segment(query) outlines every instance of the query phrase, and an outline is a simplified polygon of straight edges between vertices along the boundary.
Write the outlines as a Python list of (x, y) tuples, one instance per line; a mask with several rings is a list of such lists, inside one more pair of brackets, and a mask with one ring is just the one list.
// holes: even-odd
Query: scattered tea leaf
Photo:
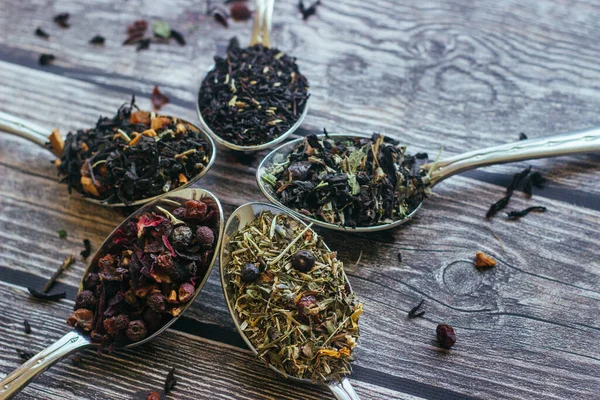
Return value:
[(307, 20), (312, 15), (316, 14), (317, 8), (321, 3), (321, 2), (322, 1), (318, 0), (311, 5), (307, 8), (305, 6), (303, 0), (300, 0), (298, 4), (298, 8), (302, 15), (303, 19), (303, 20)]
[(24, 327), (24, 333), (27, 334), (31, 334), (32, 332), (32, 330), (30, 324), (27, 320), (25, 320), (23, 321)]
[(533, 187), (543, 189), (547, 180), (537, 171), (532, 173), (525, 179), (523, 191), (529, 197), (531, 197), (533, 193)]
[(43, 30), (39, 27), (35, 30), (35, 35), (42, 38), (47, 39), (49, 38), (49, 35)]
[(528, 138), (528, 136), (523, 132), (522, 131), (519, 135), (519, 140), (527, 140)]
[(171, 30), (167, 22), (161, 21), (154, 21), (152, 24), (152, 28), (155, 36), (167, 39), (171, 36)]
[(57, 301), (66, 297), (66, 292), (52, 293), (44, 293), (30, 287), (27, 287), (28, 290), (32, 296), (38, 299), (46, 300), (51, 301)]
[(425, 300), (426, 299), (422, 299), (421, 301), (408, 312), (408, 318), (415, 318), (423, 316), (425, 313), (425, 311), (422, 311), (418, 312)]
[(151, 39), (147, 38), (143, 39), (142, 39), (137, 42), (138, 43), (136, 49), (136, 51), (144, 50), (149, 48), (151, 41)]
[(26, 361), (32, 358), (35, 354), (22, 349), (16, 349), (17, 352), (20, 358), (24, 361)]
[(90, 44), (97, 45), (104, 45), (105, 41), (105, 39), (103, 36), (97, 35), (96, 34), (89, 42)]
[(52, 54), (41, 54), (39, 58), (39, 64), (42, 66), (46, 66), (50, 64), (54, 61), (56, 57)]
[(151, 97), (151, 101), (155, 109), (158, 110), (163, 106), (168, 103), (169, 103), (169, 99), (170, 98), (165, 95), (159, 90), (158, 86), (155, 86), (152, 93)]
[(507, 213), (507, 215), (509, 220), (516, 220), (528, 214), (533, 211), (534, 212), (544, 212), (547, 210), (546, 207), (540, 206), (533, 206), (520, 211), (511, 211)]
[(225, 27), (228, 27), (228, 16), (226, 12), (227, 11), (225, 11), (219, 7), (215, 7), (212, 12), (212, 15), (216, 22), (217, 22)]
[(244, 2), (236, 2), (231, 5), (230, 10), (230, 15), (234, 21), (246, 21), (252, 17), (252, 13)]
[(83, 239), (84, 250), (81, 251), (80, 254), (81, 255), (83, 259), (87, 259), (91, 253), (91, 243), (89, 239)]
[(505, 208), (508, 204), (516, 188), (521, 185), (524, 180), (529, 174), (531, 170), (531, 166), (514, 175), (512, 180), (510, 184), (506, 190), (506, 195), (495, 203), (491, 205), (486, 215), (488, 219), (492, 217), (499, 211)]
[(68, 235), (68, 232), (65, 230), (59, 230), (57, 231), (59, 238), (64, 239), (66, 239)]
[(82, 357), (76, 354), (77, 355), (73, 355), (70, 359), (73, 364), (78, 367), (80, 367), (82, 364)]
[(492, 267), (496, 265), (497, 263), (492, 257), (484, 253), (485, 252), (478, 251), (476, 254), (474, 263), (475, 267), (480, 268)]
[(167, 376), (164, 384), (164, 388), (165, 394), (167, 394), (173, 389), (177, 382), (177, 380), (174, 375), (175, 371), (175, 367), (172, 367)]
[(182, 46), (186, 44), (186, 42), (184, 36), (179, 32), (175, 30), (171, 29), (170, 32), (170, 37), (172, 37), (178, 44), (182, 45)]
[(400, 252), (398, 252), (397, 257), (398, 257), (398, 261), (401, 262), (402, 262), (402, 253)]
[(69, 23), (70, 14), (68, 13), (61, 13), (56, 15), (53, 19), (56, 24), (63, 28), (67, 28), (70, 26)]

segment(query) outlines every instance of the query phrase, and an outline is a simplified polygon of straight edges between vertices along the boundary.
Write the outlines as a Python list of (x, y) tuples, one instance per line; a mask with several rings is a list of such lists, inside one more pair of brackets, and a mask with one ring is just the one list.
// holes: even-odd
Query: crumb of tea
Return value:
[(476, 254), (474, 263), (475, 267), (480, 268), (494, 267), (497, 263), (492, 257), (484, 253), (485, 252), (478, 251)]

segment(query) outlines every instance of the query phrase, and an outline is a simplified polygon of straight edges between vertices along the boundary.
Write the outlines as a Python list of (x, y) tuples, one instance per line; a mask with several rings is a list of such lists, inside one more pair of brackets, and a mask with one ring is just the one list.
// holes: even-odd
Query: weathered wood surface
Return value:
[[(415, 220), (400, 229), (376, 234), (357, 235), (320, 231), (346, 264), (353, 286), (364, 302), (362, 337), (352, 381), (362, 398), (458, 398), (465, 395), (487, 398), (596, 399), (600, 385), (600, 322), (598, 318), (600, 267), (600, 158), (598, 154), (493, 167), (442, 183)], [(308, 22), (301, 21), (293, 2), (276, 2), (274, 43), (298, 57), (301, 68), (310, 79), (313, 97), (302, 133), (327, 127), (328, 131), (360, 132), (380, 131), (406, 140), (414, 150), (448, 154), (515, 140), (521, 131), (535, 137), (600, 125), (599, 7), (592, 2), (492, 1), (404, 2), (347, 0), (343, 2), (325, 2)], [(186, 0), (161, 4), (108, 0), (93, 6), (82, 0), (57, 2), (4, 0), (0, 6), (0, 109), (49, 127), (59, 126), (63, 131), (92, 125), (100, 114), (110, 114), (134, 92), (144, 108), (155, 83), (173, 100), (163, 111), (195, 121), (195, 91), (214, 54), (233, 35), (248, 36), (251, 23), (235, 23), (227, 30), (202, 16), (206, 4)], [(82, 238), (89, 238), (95, 248), (123, 217), (123, 213), (66, 197), (66, 187), (57, 184), (50, 154), (19, 138), (0, 134), (0, 304), (0, 377), (18, 366), (15, 348), (39, 350), (68, 331), (63, 322), (73, 302), (51, 304), (30, 300), (23, 287), (42, 284), (66, 255), (80, 252)], [(215, 269), (200, 296), (183, 319), (152, 345), (104, 357), (86, 351), (81, 370), (65, 360), (28, 387), (19, 398), (142, 398), (147, 391), (161, 386), (169, 366), (179, 362), (180, 383), (171, 398), (323, 398), (329, 395), (319, 388), (280, 382), (257, 362), (244, 347), (229, 318)], [(253, 178), (262, 154), (242, 157), (221, 149), (215, 166), (197, 186), (213, 191), (223, 203), (226, 214), (247, 201), (262, 199)], [(509, 208), (520, 209), (534, 204), (548, 206), (548, 212), (510, 223), (500, 216), (488, 223), (483, 217), (489, 204), (501, 197), (511, 174), (530, 164), (551, 180), (529, 200), (517, 193)], [(127, 23), (139, 18), (160, 18), (178, 27), (198, 20), (186, 47), (157, 45), (142, 53), (121, 45)], [(458, 343), (451, 352), (440, 352), (433, 343), (436, 323), (450, 322), (457, 329)], [(59, 281), (72, 300), (86, 264), (79, 260)], [(497, 268), (477, 272), (471, 265), (474, 252), (484, 250), (499, 260)], [(72, 27), (62, 31), (51, 22), (52, 14), (71, 11)], [(425, 297), (425, 319), (407, 320), (406, 311)], [(36, 63), (40, 51), (56, 53), (56, 65), (41, 69)], [(86, 43), (96, 32), (108, 37), (105, 48), (94, 49)], [(39, 24), (52, 35), (48, 42), (35, 37), (32, 32)], [(31, 320), (34, 331), (29, 337), (21, 332), (22, 318)], [(59, 228), (70, 232), (66, 241), (56, 237)]]

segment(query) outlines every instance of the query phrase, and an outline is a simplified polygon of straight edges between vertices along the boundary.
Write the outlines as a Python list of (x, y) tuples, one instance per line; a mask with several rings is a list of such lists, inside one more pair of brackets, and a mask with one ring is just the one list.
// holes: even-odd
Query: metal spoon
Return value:
[[(200, 95), (202, 88), (201, 83), (197, 98), (197, 111), (202, 129), (206, 132), (218, 143), (233, 150), (247, 152), (257, 151), (272, 147), (281, 142), (300, 127), (308, 112), (308, 103), (306, 103), (302, 112), (295, 124), (280, 136), (268, 142), (258, 145), (239, 145), (228, 141), (216, 134), (206, 122), (203, 117), (200, 108)], [(274, 4), (274, 0), (256, 0), (256, 9), (254, 15), (254, 21), (253, 30), (250, 42), (250, 46), (261, 43), (266, 47), (270, 47), (270, 33), (271, 29)], [(202, 81), (203, 83), (215, 66), (213, 65), (207, 72)]]
[[(600, 127), (580, 132), (558, 135), (544, 138), (525, 140), (468, 152), (439, 161), (426, 164), (421, 167), (428, 175), (423, 179), (425, 184), (431, 187), (456, 174), (481, 167), (499, 164), (535, 159), (586, 153), (600, 153)], [(329, 223), (304, 215), (281, 204), (269, 184), (265, 183), (262, 177), (272, 165), (285, 162), (286, 158), (292, 151), (304, 138), (300, 138), (284, 144), (275, 149), (264, 158), (257, 170), (256, 177), (259, 188), (271, 202), (282, 207), (287, 211), (302, 219), (323, 227), (339, 231), (360, 232), (371, 232), (389, 229), (400, 225), (411, 219), (422, 205), (422, 203), (404, 218), (388, 223), (370, 226), (351, 228)], [(371, 138), (361, 135), (330, 134), (329, 137), (338, 140), (354, 138)], [(317, 135), (322, 140), (325, 135)]]
[[(228, 220), (226, 224), (220, 251), (220, 274), (222, 287), (229, 311), (236, 327), (243, 339), (254, 354), (258, 354), (254, 346), (244, 333), (240, 325), (232, 304), (232, 294), (228, 292), (228, 283), (225, 276), (225, 268), (230, 258), (226, 249), (230, 239), (240, 230), (253, 221), (262, 212), (269, 211), (276, 215), (284, 214), (296, 220), (303, 225), (307, 225), (302, 221), (282, 208), (265, 203), (251, 202), (241, 206), (234, 211)], [(331, 391), (337, 400), (358, 400), (359, 398), (348, 380), (345, 376), (341, 381), (329, 381), (325, 384)], [(287, 375), (273, 366), (269, 364), (270, 368), (282, 376), (297, 381), (312, 384), (316, 383), (308, 379), (302, 379)], [(347, 278), (344, 274), (348, 287), (352, 290)], [(324, 244), (328, 251), (331, 250)], [(317, 235), (313, 230), (313, 235)]]
[[(41, 352), (34, 356), (6, 377), (0, 383), (0, 399), (10, 399), (22, 390), (29, 382), (68, 354), (85, 347), (98, 347), (98, 343), (92, 343), (89, 335), (75, 328)], [(130, 348), (141, 345), (155, 338), (169, 327), (184, 313), (197, 297), (208, 278), (217, 256), (218, 249), (223, 233), (224, 218), (222, 208), (218, 198), (208, 191), (200, 189), (185, 189), (175, 193), (171, 193), (141, 208), (126, 219), (113, 231), (101, 245), (88, 266), (80, 284), (79, 293), (83, 288), (83, 279), (101, 256), (105, 247), (112, 243), (112, 239), (118, 229), (127, 225), (131, 219), (154, 206), (165, 205), (178, 205), (188, 200), (202, 200), (217, 209), (219, 214), (218, 231), (218, 243), (209, 265), (192, 298), (184, 307), (178, 316), (174, 317), (158, 330), (148, 337), (140, 341), (124, 346), (124, 348)]]
[[(6, 113), (0, 112), (0, 130), (22, 137), (50, 151), (46, 146), (51, 129), (44, 128), (15, 116)], [(101, 200), (84, 196), (77, 192), (80, 197), (86, 201), (97, 204), (110, 207), (139, 206), (164, 196), (168, 193), (172, 193), (190, 186), (204, 176), (208, 171), (214, 162), (216, 155), (216, 147), (211, 137), (207, 135), (197, 126), (187, 121), (177, 118), (178, 121), (191, 126), (196, 129), (207, 143), (210, 149), (210, 158), (205, 167), (195, 176), (188, 180), (188, 182), (164, 194), (133, 201), (128, 204), (120, 203), (106, 203)], [(61, 156), (52, 151), (55, 156)]]

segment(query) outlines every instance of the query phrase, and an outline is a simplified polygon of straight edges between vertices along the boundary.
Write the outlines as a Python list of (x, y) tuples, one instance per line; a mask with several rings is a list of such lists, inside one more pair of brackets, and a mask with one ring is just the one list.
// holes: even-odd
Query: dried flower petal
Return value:
[(478, 268), (492, 267), (496, 265), (497, 263), (495, 260), (488, 255), (480, 251), (479, 250), (476, 254), (474, 265)]
[(168, 103), (169, 103), (169, 97), (165, 96), (159, 89), (158, 86), (155, 86), (152, 93), (151, 98), (152, 103), (154, 108), (158, 110), (163, 106)]

